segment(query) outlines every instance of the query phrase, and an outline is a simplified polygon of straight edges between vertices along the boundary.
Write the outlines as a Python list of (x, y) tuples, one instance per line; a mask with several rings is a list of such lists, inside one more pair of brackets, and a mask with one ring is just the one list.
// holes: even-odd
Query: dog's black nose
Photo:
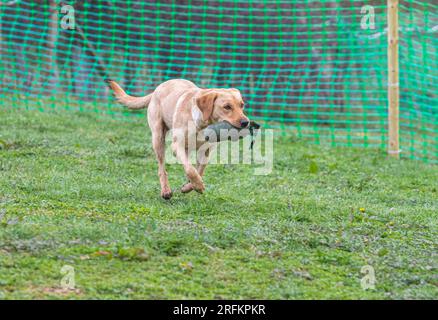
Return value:
[(244, 128), (248, 126), (249, 122), (250, 121), (245, 120), (241, 120), (240, 123), (241, 127)]

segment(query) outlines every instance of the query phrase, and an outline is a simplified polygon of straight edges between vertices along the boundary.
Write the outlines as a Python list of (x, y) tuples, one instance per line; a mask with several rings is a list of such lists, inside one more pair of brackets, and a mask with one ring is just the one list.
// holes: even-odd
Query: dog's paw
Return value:
[(192, 184), (192, 183), (189, 182), (187, 183), (186, 184), (182, 186), (181, 191), (182, 193), (186, 193), (190, 192), (194, 190), (194, 188)]
[(194, 190), (197, 192), (202, 194), (205, 190), (205, 187), (203, 182), (202, 181), (198, 183), (195, 183), (191, 182), (192, 185)]
[(161, 197), (166, 200), (167, 200), (171, 199), (172, 195), (172, 191), (170, 190), (164, 190), (162, 191), (161, 192)]
[(193, 188), (193, 189), (199, 193), (203, 193), (203, 192), (205, 189), (204, 184), (202, 178), (194, 168), (189, 168), (186, 173), (189, 180)]

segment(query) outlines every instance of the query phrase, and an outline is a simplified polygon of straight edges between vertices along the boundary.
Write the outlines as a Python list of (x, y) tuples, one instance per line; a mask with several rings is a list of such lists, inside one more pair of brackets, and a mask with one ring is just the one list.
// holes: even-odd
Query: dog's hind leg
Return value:
[(171, 198), (172, 194), (171, 189), (169, 185), (167, 173), (165, 169), (165, 137), (167, 130), (163, 122), (159, 121), (152, 124), (151, 128), (152, 134), (152, 141), (153, 147), (158, 163), (158, 173), (160, 181), (161, 189), (161, 196), (167, 200)]

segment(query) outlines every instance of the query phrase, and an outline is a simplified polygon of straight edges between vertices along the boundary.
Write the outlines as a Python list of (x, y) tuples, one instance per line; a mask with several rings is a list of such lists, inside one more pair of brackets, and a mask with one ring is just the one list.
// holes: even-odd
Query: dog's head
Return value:
[(249, 124), (249, 119), (243, 114), (244, 106), (244, 102), (239, 90), (233, 88), (229, 89), (204, 89), (196, 100), (196, 104), (202, 113), (203, 120), (212, 122), (227, 121), (237, 128), (246, 128)]

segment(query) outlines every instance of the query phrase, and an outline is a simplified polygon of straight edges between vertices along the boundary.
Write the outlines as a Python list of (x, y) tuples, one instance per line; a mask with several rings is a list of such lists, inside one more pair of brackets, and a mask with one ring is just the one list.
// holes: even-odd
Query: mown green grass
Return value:
[[(275, 140), (274, 167), (271, 175), (255, 177), (253, 167), (246, 165), (216, 165), (208, 167), (205, 175), (206, 193), (177, 194), (168, 202), (160, 199), (156, 162), (150, 146), (150, 135), (144, 118), (130, 122), (116, 121), (85, 113), (45, 113), (4, 109), (0, 113), (0, 298), (72, 298), (219, 299), (223, 298), (310, 299), (405, 299), (438, 298), (437, 254), (438, 242), (438, 167), (411, 160), (389, 160), (381, 150), (325, 147), (301, 144), (292, 138)], [(76, 291), (60, 290), (61, 269), (66, 264), (75, 269)], [(361, 267), (369, 265), (375, 269), (376, 285), (375, 290), (363, 290), (360, 285)], [(168, 167), (171, 186), (176, 190), (186, 181), (179, 164)]]

